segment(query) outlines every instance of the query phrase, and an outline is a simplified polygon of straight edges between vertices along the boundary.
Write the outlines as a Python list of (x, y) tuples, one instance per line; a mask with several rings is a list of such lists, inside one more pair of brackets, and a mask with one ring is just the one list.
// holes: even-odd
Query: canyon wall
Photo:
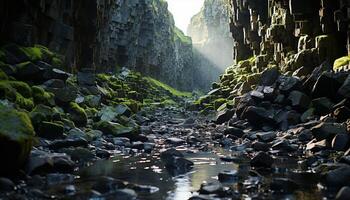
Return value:
[(0, 2), (1, 29), (0, 33), (2, 42), (14, 42), (21, 45), (28, 46), (35, 44), (42, 44), (65, 57), (67, 69), (72, 71), (72, 65), (79, 70), (113, 71), (118, 67), (127, 67), (154, 77), (180, 89), (190, 90), (193, 85), (192, 45), (191, 40), (175, 27), (173, 17), (167, 9), (167, 3), (162, 0), (98, 0), (94, 1), (76, 0), (42, 0), (38, 1), (33, 0), (13, 2), (7, 0)]
[(221, 73), (229, 66), (233, 63), (233, 39), (231, 35), (229, 24), (230, 16), (230, 0), (206, 0), (200, 12), (193, 17), (187, 31), (193, 42), (194, 56), (194, 64), (196, 69), (203, 77), (202, 79), (209, 80), (201, 87), (206, 87), (210, 86), (207, 82), (212, 82), (216, 80), (220, 73)]
[(311, 0), (307, 1), (293, 0), (231, 0), (232, 15), (231, 24), (231, 30), (234, 40), (234, 57), (236, 61), (243, 60), (256, 55), (256, 67), (259, 69), (266, 67), (268, 64), (281, 66), (285, 71), (292, 70), (296, 70), (303, 67), (311, 69), (326, 60), (332, 63), (337, 58), (343, 55), (347, 55), (348, 9), (348, 1), (344, 0)]

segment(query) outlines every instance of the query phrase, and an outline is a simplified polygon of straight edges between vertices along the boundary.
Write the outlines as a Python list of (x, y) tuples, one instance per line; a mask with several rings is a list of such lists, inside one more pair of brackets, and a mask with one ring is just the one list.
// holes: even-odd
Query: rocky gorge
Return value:
[[(349, 199), (350, 161), (350, 114), (349, 93), (350, 89), (349, 58), (349, 2), (345, 0), (314, 0), (310, 1), (288, 0), (206, 0), (201, 11), (193, 17), (188, 31), (192, 39), (176, 28), (166, 2), (161, 0), (106, 1), (21, 1), (21, 9), (9, 1), (0, 2), (1, 20), (0, 77), (0, 199), (189, 199)], [(228, 63), (232, 52), (231, 65), (213, 82), (215, 76), (208, 77), (205, 70), (218, 74), (213, 65), (197, 56), (195, 51), (204, 51), (214, 49), (210, 56), (220, 58), (222, 67)], [(208, 87), (212, 89), (206, 94), (180, 91)], [(218, 55), (217, 44), (224, 53)]]

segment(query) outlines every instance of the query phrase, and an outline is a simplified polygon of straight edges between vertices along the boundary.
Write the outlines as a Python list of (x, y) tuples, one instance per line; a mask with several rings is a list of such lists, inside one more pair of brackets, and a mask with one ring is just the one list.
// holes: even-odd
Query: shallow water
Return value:
[(98, 161), (93, 165), (81, 171), (81, 180), (96, 178), (102, 176), (108, 176), (133, 183), (145, 185), (150, 185), (158, 187), (159, 191), (149, 195), (140, 195), (140, 198), (145, 199), (157, 199), (182, 200), (190, 198), (194, 192), (198, 190), (203, 182), (215, 181), (219, 172), (223, 170), (238, 169), (238, 165), (236, 164), (220, 161), (220, 157), (215, 154), (209, 153), (197, 153), (195, 154), (185, 154), (186, 158), (194, 162), (194, 167), (190, 172), (182, 175), (173, 176), (173, 172), (168, 171), (160, 161), (158, 156), (148, 157), (133, 157), (129, 158), (120, 156), (108, 161)]

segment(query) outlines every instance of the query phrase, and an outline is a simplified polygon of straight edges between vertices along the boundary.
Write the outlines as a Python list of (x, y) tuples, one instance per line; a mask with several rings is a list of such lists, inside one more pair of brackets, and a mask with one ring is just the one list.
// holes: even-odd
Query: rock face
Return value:
[[(220, 0), (214, 1), (210, 0), (206, 0), (200, 12), (193, 17), (187, 31), (189, 36), (192, 38), (194, 53), (194, 66), (196, 71), (200, 72), (201, 76), (207, 76), (201, 78), (212, 82), (216, 80), (219, 74), (225, 69), (233, 63), (233, 39), (230, 32), (229, 22), (230, 14), (230, 4), (229, 0)], [(209, 87), (206, 82), (202, 87)]]
[(193, 84), (192, 49), (191, 39), (183, 34), (180, 30), (175, 27), (173, 18), (167, 7), (167, 3), (162, 0), (135, 0), (131, 1), (99, 0), (90, 2), (82, 1), (51, 1), (45, 0), (32, 2), (22, 0), (15, 3), (4, 1), (0, 2), (1, 19), (6, 19), (0, 21), (1, 28), (0, 33), (3, 42), (14, 42), (21, 45), (28, 46), (35, 44), (41, 44), (65, 56), (66, 66), (74, 66), (80, 71), (101, 71), (112, 71), (117, 66), (133, 69), (156, 78), (180, 89), (191, 89)]
[(110, 9), (110, 21), (108, 22), (107, 29), (100, 41), (101, 48), (100, 57), (102, 66), (111, 66), (115, 65), (124, 66), (137, 70), (147, 75), (150, 75), (168, 83), (173, 86), (183, 89), (190, 89), (193, 83), (191, 78), (193, 73), (192, 64), (192, 47), (190, 38), (186, 37), (180, 30), (175, 27), (173, 18), (167, 7), (167, 2), (158, 0), (148, 0), (130, 1), (122, 0), (114, 3)]

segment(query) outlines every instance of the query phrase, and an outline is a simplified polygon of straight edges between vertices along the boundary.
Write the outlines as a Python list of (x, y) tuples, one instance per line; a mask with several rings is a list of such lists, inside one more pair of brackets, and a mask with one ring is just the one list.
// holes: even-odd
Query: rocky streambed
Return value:
[[(47, 146), (43, 145), (33, 149), (30, 158), (31, 173), (11, 180), (1, 177), (0, 186), (2, 191), (0, 198), (5, 199), (177, 199), (296, 199), (334, 199), (342, 185), (349, 175), (348, 157), (344, 156), (341, 163), (335, 164), (338, 155), (334, 152), (324, 150), (315, 155), (305, 154), (306, 147), (305, 138), (309, 137), (309, 132), (295, 134), (303, 130), (297, 127), (286, 132), (258, 132), (245, 128), (243, 123), (238, 129), (237, 124), (229, 124), (217, 125), (211, 122), (210, 116), (202, 116), (197, 113), (174, 107), (153, 109), (145, 116), (138, 115), (141, 126), (141, 136), (136, 140), (108, 135), (93, 137), (85, 142), (76, 138), (82, 131), (78, 129), (72, 129), (65, 140), (54, 140)], [(336, 199), (347, 199), (348, 188), (344, 188), (341, 194), (346, 196)]]

